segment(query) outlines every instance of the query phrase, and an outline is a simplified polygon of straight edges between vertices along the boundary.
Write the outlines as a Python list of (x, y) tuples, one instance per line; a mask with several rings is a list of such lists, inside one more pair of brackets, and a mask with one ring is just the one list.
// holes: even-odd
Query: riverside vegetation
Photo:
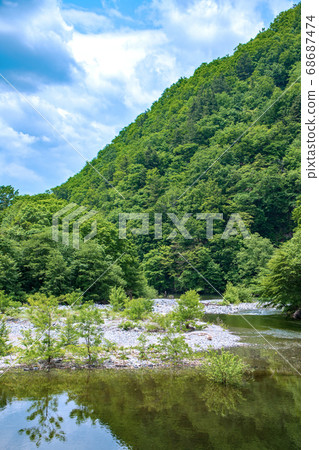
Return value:
[[(15, 305), (1, 292), (2, 304), (12, 305), (3, 311), (0, 324), (0, 356), (12, 355), (26, 367), (48, 368), (57, 367), (101, 367), (111, 354), (124, 361), (129, 353), (137, 350), (139, 359), (151, 361), (156, 365), (188, 365), (194, 363), (201, 366), (209, 379), (222, 384), (239, 384), (249, 368), (238, 357), (229, 352), (202, 351), (201, 349), (194, 351), (180, 332), (205, 329), (206, 325), (199, 321), (203, 315), (203, 306), (200, 302), (199, 295), (194, 291), (187, 291), (178, 301), (176, 309), (165, 315), (152, 313), (152, 301), (147, 299), (130, 299), (126, 297), (124, 291), (114, 287), (111, 292), (112, 308), (102, 312), (91, 301), (74, 305), (74, 295), (68, 295), (62, 300), (70, 306), (59, 308), (58, 299), (52, 296), (48, 297), (38, 293), (28, 298), (28, 307), (21, 308), (20, 304)], [(138, 343), (133, 349), (121, 347), (103, 337), (103, 322), (116, 317), (124, 320), (118, 325), (125, 330), (141, 325), (137, 321), (143, 322), (147, 332), (139, 334)], [(20, 341), (15, 345), (10, 342), (8, 328), (6, 323), (9, 313), (11, 317), (21, 315), (31, 323), (34, 328), (22, 331)], [(148, 343), (146, 333), (155, 333), (162, 330), (161, 336), (156, 343)], [(135, 322), (126, 321), (127, 317)]]
[[(156, 344), (148, 344), (143, 334), (136, 349), (142, 359), (153, 359), (176, 364), (182, 360), (205, 356), (189, 347), (183, 335), (204, 326), (200, 321), (203, 313), (198, 294), (211, 294), (211, 283), (223, 295), (225, 304), (257, 300), (279, 307), (290, 315), (300, 307), (300, 4), (276, 17), (269, 28), (244, 45), (239, 44), (232, 55), (201, 65), (189, 79), (183, 78), (166, 90), (157, 102), (125, 129), (74, 177), (48, 192), (32, 196), (19, 194), (12, 186), (0, 186), (0, 354), (5, 355), (19, 353), (25, 363), (40, 361), (50, 367), (56, 360), (73, 361), (89, 366), (96, 365), (113, 353), (125, 360), (128, 350), (103, 339), (104, 319), (121, 318), (121, 330), (130, 330), (143, 321), (147, 333), (165, 333)], [(76, 249), (52, 240), (52, 216), (71, 202), (97, 210), (97, 236)], [(119, 213), (133, 212), (163, 213), (163, 239), (154, 239), (154, 224), (151, 219), (149, 235), (137, 235), (131, 230), (140, 224), (128, 222), (127, 239), (120, 239), (117, 228)], [(195, 220), (196, 213), (222, 213), (226, 222), (232, 213), (239, 213), (250, 233), (249, 240), (235, 232), (226, 240), (221, 238), (225, 227), (221, 219), (214, 222), (214, 236), (207, 239), (204, 221)], [(229, 384), (230, 378), (224, 376), (224, 366), (237, 382), (246, 366), (226, 352), (211, 354), (203, 366), (212, 378)], [(184, 292), (175, 311), (162, 316), (152, 312), (152, 300), (157, 292), (173, 294)], [(33, 328), (24, 330), (19, 343), (9, 341), (8, 317), (24, 315)], [(171, 240), (171, 225), (167, 211), (181, 218), (187, 211), (193, 215), (186, 222), (193, 239), (186, 239), (177, 233)], [(80, 232), (82, 239), (91, 229), (92, 219), (82, 225)], [(123, 198), (99, 177), (94, 167), (122, 194)], [(112, 308), (100, 312), (96, 305), (111, 303)], [(228, 149), (239, 136), (243, 137), (228, 152)], [(213, 163), (215, 170), (207, 170)]]
[[(33, 196), (21, 195), (11, 186), (0, 186), (0, 290), (22, 302), (36, 293), (59, 297), (76, 291), (85, 292), (84, 301), (107, 302), (113, 287), (122, 288), (131, 299), (154, 297), (156, 292), (173, 294), (193, 289), (203, 294), (210, 294), (212, 288), (205, 280), (209, 280), (219, 292), (225, 292), (225, 303), (257, 298), (292, 313), (300, 308), (300, 4), (278, 16), (267, 30), (263, 30), (245, 45), (239, 44), (233, 54), (201, 65), (190, 78), (182, 78), (163, 93), (159, 100), (127, 127), (88, 164), (79, 173), (51, 191)], [(70, 201), (97, 210), (97, 236), (77, 250), (51, 240), (52, 215), (66, 206)], [(225, 225), (222, 220), (215, 220), (213, 238), (206, 238), (204, 221), (195, 220), (196, 213), (222, 213), (226, 222), (232, 213), (239, 213), (251, 235), (250, 239), (243, 239), (240, 233), (232, 235), (226, 240), (221, 238)], [(150, 234), (137, 236), (129, 230), (140, 225), (132, 221), (128, 223), (127, 239), (118, 239), (118, 214), (132, 212), (150, 212)], [(193, 213), (187, 222), (192, 240), (177, 234), (174, 239), (167, 239), (172, 227), (166, 212), (170, 212), (181, 218), (186, 212)], [(163, 214), (163, 239), (154, 239), (154, 212)], [(93, 166), (122, 194), (123, 198), (99, 177)], [(131, 305), (132, 315), (137, 314), (142, 302), (135, 299)], [(90, 231), (91, 220), (82, 225), (80, 232), (82, 237)], [(241, 139), (228, 151), (233, 142), (242, 135)], [(97, 279), (107, 269), (107, 276)], [(207, 171), (212, 163), (215, 168)], [(257, 119), (253, 127), (246, 130)]]
[[(232, 55), (201, 65), (189, 79), (183, 78), (166, 90), (150, 109), (139, 116), (77, 174), (58, 187), (38, 195), (21, 195), (11, 186), (0, 186), (0, 356), (2, 425), (0, 444), (3, 448), (25, 446), (27, 436), (35, 446), (68, 440), (68, 446), (118, 447), (125, 444), (129, 448), (276, 448), (299, 449), (300, 407), (300, 377), (283, 365), (282, 354), (295, 365), (300, 348), (290, 327), (299, 325), (296, 321), (280, 319), (291, 326), (279, 328), (280, 344), (270, 332), (275, 321), (265, 326), (266, 315), (257, 316), (253, 332), (265, 333), (271, 340), (271, 350), (250, 337), (240, 348), (240, 332), (232, 334), (231, 318), (238, 328), (246, 324), (239, 315), (227, 315), (227, 311), (253, 307), (240, 302), (258, 302), (274, 306), (290, 316), (300, 308), (300, 4), (276, 17), (269, 28), (244, 45), (239, 44)], [(52, 240), (52, 216), (71, 202), (97, 211), (97, 235), (77, 249)], [(150, 234), (137, 236), (132, 230), (141, 224), (128, 221), (127, 239), (119, 239), (118, 214), (128, 212), (150, 213)], [(250, 235), (249, 240), (234, 232), (227, 240), (220, 238), (232, 213), (239, 213)], [(186, 239), (180, 234), (169, 240), (172, 229), (167, 211), (181, 218), (188, 212), (187, 228), (194, 239)], [(213, 238), (206, 237), (205, 222), (195, 219), (197, 213), (223, 213), (225, 221), (215, 220)], [(211, 284), (224, 295), (221, 303), (199, 302), (199, 295), (212, 295)], [(163, 239), (154, 239), (154, 213), (163, 213)], [(158, 295), (179, 297), (172, 307), (158, 308)], [(157, 367), (162, 370), (50, 370), (55, 368), (96, 369)], [(91, 230), (92, 219), (82, 224), (80, 231), (82, 240)], [(202, 322), (205, 310), (218, 317), (205, 318), (215, 324)], [(281, 358), (275, 359), (274, 346), (281, 350)], [(12, 366), (26, 369), (5, 373)], [(223, 349), (238, 345), (232, 352)], [(250, 381), (252, 367), (256, 378)], [(250, 334), (245, 327), (241, 336)], [(69, 222), (70, 234), (75, 223)], [(111, 185), (124, 195), (119, 196)]]

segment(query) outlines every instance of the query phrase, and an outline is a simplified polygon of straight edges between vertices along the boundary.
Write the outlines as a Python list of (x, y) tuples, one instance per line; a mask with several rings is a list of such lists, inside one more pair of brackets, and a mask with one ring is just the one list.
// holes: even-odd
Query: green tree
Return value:
[[(46, 295), (38, 293), (29, 297), (28, 300), (27, 316), (35, 329), (35, 335), (32, 337), (31, 346), (26, 356), (38, 360), (44, 360), (50, 366), (52, 359), (60, 355), (60, 345), (57, 332), (59, 328), (58, 323), (59, 315), (57, 298), (51, 296), (47, 297)], [(25, 335), (26, 341), (30, 344), (31, 335)]]
[(123, 310), (128, 299), (124, 290), (122, 287), (117, 287), (115, 286), (111, 288), (110, 293), (109, 301), (114, 311), (118, 311)]
[(11, 296), (7, 295), (3, 290), (1, 291), (0, 292), (0, 314), (13, 315), (15, 314), (17, 310), (21, 305), (22, 304), (18, 301), (13, 300)]
[(0, 230), (0, 290), (4, 290), (7, 294), (18, 297), (22, 297), (21, 280), (21, 271), (20, 269), (22, 256), (21, 253), (21, 246), (20, 242), (16, 240), (3, 235), (2, 236)]
[(228, 276), (234, 283), (256, 286), (256, 279), (259, 274), (261, 269), (266, 267), (266, 265), (273, 253), (274, 247), (269, 239), (263, 238), (256, 233), (251, 235), (250, 238), (243, 241), (243, 246), (236, 255), (234, 259), (234, 268)]
[(49, 229), (32, 235), (22, 243), (22, 254), (23, 258), (21, 270), (22, 288), (27, 292), (32, 294), (41, 290), (50, 295), (60, 295), (69, 291), (70, 279), (69, 270), (60, 250), (52, 239), (52, 231)]
[(77, 345), (79, 338), (79, 332), (77, 324), (78, 317), (76, 313), (71, 310), (67, 310), (64, 314), (64, 322), (61, 327), (60, 333), (60, 337), (61, 345), (62, 349), (67, 349), (67, 347)]
[(9, 338), (9, 330), (8, 330), (6, 317), (4, 314), (0, 314), (0, 356), (6, 356), (10, 353), (12, 346), (10, 343)]
[(181, 361), (185, 358), (189, 358), (192, 354), (192, 351), (190, 347), (185, 341), (184, 336), (177, 336), (171, 333), (173, 332), (168, 332), (160, 341), (157, 347), (160, 352), (160, 358), (165, 361), (170, 361), (176, 364)]
[(172, 254), (171, 248), (168, 246), (162, 246), (158, 249), (154, 249), (144, 256), (144, 263), (145, 273), (148, 280), (151, 285), (160, 292), (168, 291), (173, 292), (174, 290), (174, 258)]
[(140, 320), (152, 311), (153, 303), (154, 302), (150, 299), (140, 298), (135, 298), (137, 299), (128, 300), (125, 305), (125, 309), (124, 312), (130, 319), (135, 320)]
[(200, 301), (200, 296), (195, 290), (191, 290), (180, 296), (182, 297), (177, 301), (178, 306), (176, 311), (174, 315), (175, 320), (175, 324), (179, 327), (183, 329), (187, 329), (191, 328), (195, 326), (195, 321), (201, 319), (204, 314), (204, 305)]
[[(178, 279), (177, 284), (178, 289), (185, 290), (189, 289), (204, 292), (211, 290), (211, 286), (207, 283), (206, 279), (218, 290), (223, 290), (225, 285), (224, 278), (224, 273), (220, 265), (213, 258), (214, 256), (209, 248), (201, 247), (182, 253), (186, 260), (180, 259), (183, 264), (182, 272)], [(193, 267), (190, 266), (187, 261), (191, 261)], [(193, 266), (197, 269), (195, 271)]]
[(13, 200), (18, 194), (19, 192), (9, 185), (7, 186), (2, 185), (1, 187), (0, 185), (0, 212), (9, 207)]
[(82, 305), (79, 311), (78, 324), (78, 329), (80, 337), (84, 339), (86, 352), (86, 356), (89, 364), (96, 360), (102, 339), (103, 332), (102, 328), (103, 320), (101, 312), (92, 302), (87, 302)]
[(70, 267), (72, 284), (75, 289), (79, 289), (83, 291), (89, 290), (85, 295), (85, 299), (101, 302), (105, 303), (109, 295), (111, 287), (115, 285), (121, 285), (125, 284), (123, 272), (119, 264), (115, 264), (111, 255), (107, 254), (103, 246), (95, 242), (90, 242), (90, 241), (81, 246), (81, 248), (74, 254), (74, 258)]
[(261, 296), (263, 300), (269, 304), (280, 308), (289, 313), (294, 312), (301, 308), (301, 234), (299, 229), (291, 239), (280, 246), (274, 253), (261, 277)]
[(42, 291), (50, 295), (58, 296), (67, 293), (71, 291), (71, 285), (70, 281), (71, 275), (71, 270), (63, 256), (57, 249), (50, 251), (48, 260), (45, 269)]
[(236, 304), (240, 303), (238, 288), (235, 286), (230, 282), (228, 282), (226, 286), (226, 290), (223, 297), (224, 297), (224, 299), (223, 303), (227, 305), (228, 304)]
[(243, 377), (248, 368), (247, 364), (236, 355), (222, 349), (220, 353), (217, 351), (212, 351), (206, 358), (206, 360), (203, 366), (205, 373), (208, 379), (216, 383), (227, 385), (239, 385), (243, 381)]
[(244, 80), (250, 76), (253, 73), (254, 67), (253, 61), (248, 53), (243, 53), (238, 59), (236, 67), (236, 71), (239, 79)]
[(235, 304), (248, 302), (252, 302), (253, 300), (252, 292), (250, 288), (248, 288), (243, 285), (234, 286), (231, 282), (228, 282), (226, 286), (226, 290), (224, 294), (224, 299), (223, 304)]

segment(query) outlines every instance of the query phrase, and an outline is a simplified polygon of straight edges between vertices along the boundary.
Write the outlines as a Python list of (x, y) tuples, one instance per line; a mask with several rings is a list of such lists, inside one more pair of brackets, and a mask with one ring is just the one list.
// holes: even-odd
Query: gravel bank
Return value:
[[(271, 308), (267, 308), (267, 310), (261, 306), (258, 302), (248, 303), (242, 303), (234, 305), (230, 305), (226, 306), (221, 304), (222, 299), (216, 299), (212, 300), (205, 300), (201, 301), (205, 308), (205, 313), (210, 314), (239, 314), (237, 313), (252, 311), (250, 312), (262, 311), (273, 312), (277, 310)], [(158, 313), (165, 314), (171, 311), (176, 307), (177, 303), (177, 299), (154, 299), (154, 311)]]
[[(103, 326), (103, 336), (105, 340), (113, 342), (124, 349), (127, 359), (122, 361), (118, 355), (110, 355), (109, 359), (104, 363), (104, 367), (131, 367), (154, 366), (156, 364), (138, 359), (138, 352), (135, 348), (139, 343), (138, 338), (143, 333), (147, 340), (147, 344), (156, 344), (159, 340), (165, 336), (166, 332), (148, 332), (145, 326), (146, 322), (140, 322), (136, 328), (128, 330), (124, 330), (118, 327), (122, 322), (127, 320), (122, 318), (114, 319), (105, 318)], [(202, 330), (181, 333), (178, 335), (183, 335), (187, 344), (194, 350), (201, 351), (239, 346), (244, 344), (240, 342), (240, 337), (218, 325), (201, 323), (206, 327)], [(225, 314), (257, 308), (257, 304), (242, 304), (234, 306), (226, 306), (218, 305), (218, 301), (214, 300), (207, 300), (202, 302), (204, 304), (206, 313), (216, 313)], [(18, 345), (22, 336), (21, 332), (27, 330), (34, 330), (32, 325), (28, 320), (18, 319), (8, 321), (8, 326), (10, 333), (9, 337), (13, 345)], [(176, 299), (154, 299), (154, 313), (166, 314), (174, 309), (177, 305)], [(9, 361), (14, 360), (14, 355), (0, 359), (0, 369), (7, 367)], [(97, 305), (98, 309), (106, 311), (110, 308), (109, 305)], [(15, 365), (20, 365), (18, 360)]]

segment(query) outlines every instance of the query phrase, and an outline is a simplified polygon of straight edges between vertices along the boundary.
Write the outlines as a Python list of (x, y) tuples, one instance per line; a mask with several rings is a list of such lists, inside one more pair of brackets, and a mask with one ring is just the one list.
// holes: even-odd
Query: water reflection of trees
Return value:
[(6, 391), (2, 390), (0, 390), (0, 411), (4, 410), (11, 402), (11, 398), (8, 396)]
[[(63, 441), (66, 437), (62, 430), (63, 424), (70, 420), (75, 420), (78, 425), (89, 421), (93, 424), (97, 422), (111, 432), (116, 439), (132, 448), (164, 448), (168, 450), (180, 448), (194, 448), (198, 450), (210, 448), (227, 448), (229, 436), (224, 430), (231, 429), (232, 438), (237, 442), (250, 442), (260, 449), (266, 441), (270, 448), (293, 448), (298, 439), (299, 401), (298, 397), (300, 380), (296, 377), (267, 377), (261, 382), (250, 383), (241, 389), (210, 384), (196, 371), (184, 371), (177, 373), (170, 371), (128, 372), (130, 371), (84, 372), (61, 373), (57, 375), (31, 374), (7, 381), (4, 398), (9, 402), (13, 397), (20, 398), (34, 399), (28, 411), (28, 421), (35, 423), (21, 430), (37, 445), (57, 439)], [(63, 420), (61, 411), (65, 410), (65, 404), (57, 404), (63, 393), (67, 393), (66, 404), (71, 402), (73, 409), (69, 408)], [(282, 429), (290, 431), (283, 434)]]
[(36, 422), (33, 426), (23, 428), (19, 430), (19, 434), (24, 434), (29, 437), (30, 441), (35, 443), (38, 448), (42, 442), (49, 442), (55, 439), (64, 442), (66, 438), (65, 432), (60, 428), (64, 420), (62, 416), (58, 415), (59, 405), (57, 396), (47, 394), (47, 395), (39, 399), (33, 401), (27, 412), (30, 414), (26, 417), (27, 421)]
[(203, 393), (201, 394), (201, 398), (205, 401), (208, 411), (213, 412), (218, 415), (222, 417), (226, 417), (230, 413), (235, 412), (240, 405), (245, 399), (241, 389), (237, 387), (219, 385), (217, 384), (210, 384), (205, 386)]

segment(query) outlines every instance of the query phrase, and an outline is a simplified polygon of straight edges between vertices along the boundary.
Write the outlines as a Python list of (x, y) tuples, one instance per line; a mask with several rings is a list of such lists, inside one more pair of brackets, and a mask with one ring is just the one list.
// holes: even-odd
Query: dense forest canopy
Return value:
[[(295, 309), (300, 303), (298, 274), (300, 264), (293, 234), (297, 233), (300, 192), (300, 4), (276, 17), (268, 30), (262, 31), (245, 45), (239, 44), (233, 54), (201, 65), (190, 78), (183, 78), (166, 90), (150, 109), (140, 115), (76, 175), (50, 193), (33, 196), (19, 196), (11, 187), (2, 187), (0, 195), (0, 288), (9, 294), (22, 297), (27, 293), (41, 291), (58, 296), (74, 290), (85, 291), (108, 266), (110, 271), (90, 289), (86, 297), (106, 302), (111, 286), (122, 286), (133, 296), (150, 295), (149, 284), (163, 294), (195, 289), (202, 293), (213, 293), (205, 278), (220, 292), (224, 292), (228, 284), (251, 289), (254, 295), (262, 295), (282, 306), (282, 297), (270, 288), (269, 281), (277, 282), (273, 272), (287, 266), (283, 258), (293, 259), (292, 268), (295, 292), (291, 301)], [(76, 250), (51, 240), (51, 215), (71, 202), (98, 210), (98, 232), (96, 237)], [(150, 234), (137, 236), (128, 233), (128, 239), (118, 239), (118, 213), (150, 213)], [(221, 238), (228, 218), (238, 212), (251, 234), (251, 239), (243, 239), (240, 233), (226, 240)], [(173, 213), (180, 218), (186, 213), (192, 214), (186, 224), (194, 239), (186, 239), (179, 233), (171, 240), (172, 224), (166, 213)], [(206, 238), (205, 222), (194, 219), (197, 213), (222, 213), (224, 220), (214, 221), (214, 237)], [(154, 213), (163, 213), (163, 239), (154, 239)], [(285, 278), (289, 286), (290, 271), (285, 269)], [(89, 229), (90, 223), (86, 223), (82, 235)], [(284, 301), (289, 304), (289, 294)]]

